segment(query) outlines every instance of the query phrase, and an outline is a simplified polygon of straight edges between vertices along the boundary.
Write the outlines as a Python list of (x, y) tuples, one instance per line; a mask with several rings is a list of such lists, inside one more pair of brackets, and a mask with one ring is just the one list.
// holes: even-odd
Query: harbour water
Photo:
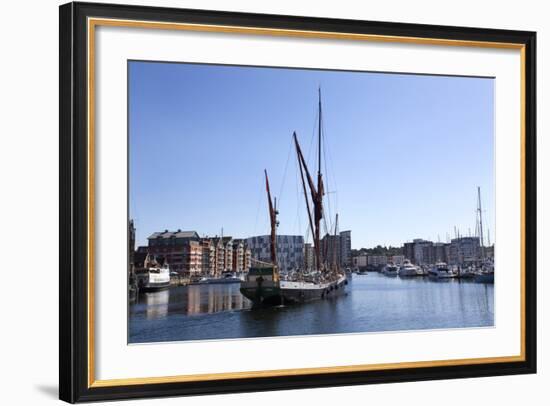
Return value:
[(250, 302), (239, 293), (239, 283), (180, 286), (174, 286), (162, 291), (141, 293), (135, 302), (130, 303), (129, 314), (129, 343), (141, 343), (174, 341), (321, 334), (394, 331), (403, 330), (485, 327), (494, 325), (494, 285), (474, 283), (473, 281), (450, 279), (438, 281), (425, 277), (404, 278), (388, 277), (378, 273), (370, 273), (366, 275), (353, 275), (348, 286), (346, 295), (332, 299), (321, 300), (301, 305), (253, 309)]

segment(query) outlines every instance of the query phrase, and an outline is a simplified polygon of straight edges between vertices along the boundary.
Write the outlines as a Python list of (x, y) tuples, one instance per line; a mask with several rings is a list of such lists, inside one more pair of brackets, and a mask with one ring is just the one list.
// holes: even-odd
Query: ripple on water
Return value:
[(344, 296), (305, 304), (256, 309), (251, 309), (251, 303), (239, 293), (239, 284), (201, 285), (173, 287), (163, 291), (142, 294), (129, 308), (129, 343), (170, 341), (262, 337), (294, 335), (345, 333), (494, 326), (494, 286), (454, 280), (438, 282), (425, 277), (411, 278), (387, 277), (376, 272), (367, 275), (354, 275)]

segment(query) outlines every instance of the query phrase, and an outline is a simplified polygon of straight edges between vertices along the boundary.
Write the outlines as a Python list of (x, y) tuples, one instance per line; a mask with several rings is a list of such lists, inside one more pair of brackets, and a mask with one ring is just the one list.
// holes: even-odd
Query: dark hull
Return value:
[(244, 296), (251, 301), (252, 301), (255, 306), (266, 306), (279, 305), (283, 302), (280, 288), (277, 286), (242, 286), (245, 284), (241, 284), (240, 292)]
[(281, 288), (277, 283), (270, 286), (247, 286), (247, 284), (241, 284), (241, 293), (250, 300), (252, 301), (255, 306), (263, 306), (278, 305), (302, 303), (335, 297), (345, 293), (345, 287), (348, 283), (347, 278), (339, 282), (317, 288)]
[(474, 277), (474, 281), (478, 283), (494, 283), (494, 273), (487, 273), (485, 274), (478, 274)]
[(462, 279), (471, 279), (476, 277), (476, 274), (475, 274), (471, 272), (466, 272), (462, 273), (460, 273), (456, 276), (459, 278)]
[(204, 281), (198, 281), (190, 283), (191, 285), (212, 284), (226, 284), (237, 283), (241, 283), (241, 279), (237, 278), (215, 278), (217, 279), (212, 279)]
[(303, 303), (317, 300), (326, 299), (339, 296), (345, 293), (345, 285), (347, 285), (347, 281), (343, 281), (342, 283), (335, 283), (328, 288), (310, 289), (281, 289), (283, 299), (285, 303)]
[(139, 292), (150, 292), (157, 291), (169, 288), (170, 284), (168, 281), (167, 283), (163, 284), (146, 284), (139, 286)]

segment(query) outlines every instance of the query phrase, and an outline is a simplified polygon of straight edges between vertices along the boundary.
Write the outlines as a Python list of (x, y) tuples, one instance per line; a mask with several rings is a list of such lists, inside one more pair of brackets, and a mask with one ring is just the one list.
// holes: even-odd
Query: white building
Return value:
[(394, 265), (398, 266), (402, 266), (405, 259), (405, 256), (403, 255), (394, 255), (391, 257), (391, 261)]
[(367, 267), (368, 263), (368, 256), (363, 254), (364, 255), (359, 255), (353, 258), (353, 266), (356, 268), (363, 268)]
[(367, 261), (368, 265), (376, 267), (380, 267), (386, 265), (388, 260), (387, 256), (383, 255), (369, 255)]

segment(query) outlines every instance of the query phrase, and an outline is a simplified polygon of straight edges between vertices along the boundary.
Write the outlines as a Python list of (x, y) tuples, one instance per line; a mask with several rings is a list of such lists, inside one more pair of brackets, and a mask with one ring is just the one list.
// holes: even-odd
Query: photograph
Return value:
[(340, 334), (375, 333), (495, 328), (495, 237), (495, 77), (194, 63), (147, 60), (127, 60), (128, 227), (128, 261), (127, 282), (128, 324), (128, 344)]

